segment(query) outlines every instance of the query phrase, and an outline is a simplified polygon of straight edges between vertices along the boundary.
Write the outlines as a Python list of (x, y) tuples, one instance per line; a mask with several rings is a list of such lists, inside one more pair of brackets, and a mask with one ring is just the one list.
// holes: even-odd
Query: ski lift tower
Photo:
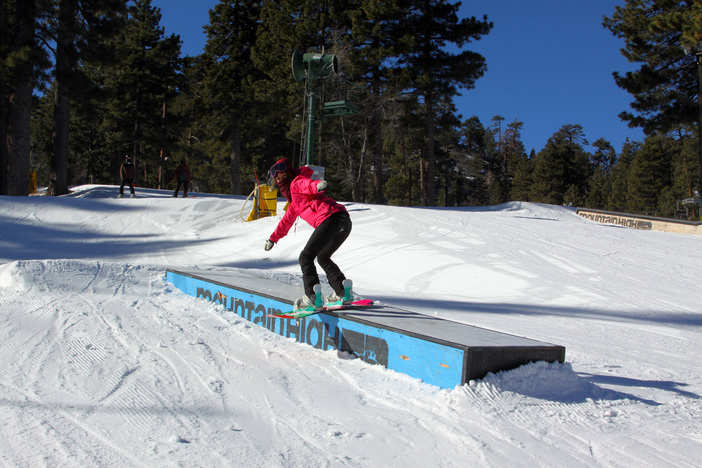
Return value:
[[(325, 79), (339, 72), (339, 62), (335, 54), (315, 53), (303, 53), (295, 50), (292, 57), (292, 71), (294, 79), (299, 83), (305, 80), (305, 100), (303, 111), (303, 130), (301, 150), (301, 156), (307, 166), (312, 168), (314, 172), (314, 179), (324, 179), (324, 167), (313, 166), (316, 127), (317, 123), (322, 121), (324, 116), (341, 116), (358, 113), (360, 109), (357, 103), (357, 94), (354, 87), (345, 80), (324, 83)], [(320, 99), (322, 103), (321, 117), (318, 113)]]

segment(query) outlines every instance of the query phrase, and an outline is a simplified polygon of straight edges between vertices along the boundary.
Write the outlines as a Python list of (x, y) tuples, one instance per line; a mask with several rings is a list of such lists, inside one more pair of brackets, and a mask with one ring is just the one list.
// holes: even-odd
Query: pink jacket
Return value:
[(347, 210), (344, 206), (339, 204), (332, 199), (328, 197), (322, 192), (317, 192), (317, 186), (320, 181), (309, 179), (312, 174), (312, 170), (303, 166), (300, 170), (300, 174), (293, 179), (290, 186), (291, 201), (287, 210), (273, 233), (270, 237), (270, 240), (277, 243), (281, 238), (286, 236), (294, 223), (298, 216), (315, 228), (334, 213)]

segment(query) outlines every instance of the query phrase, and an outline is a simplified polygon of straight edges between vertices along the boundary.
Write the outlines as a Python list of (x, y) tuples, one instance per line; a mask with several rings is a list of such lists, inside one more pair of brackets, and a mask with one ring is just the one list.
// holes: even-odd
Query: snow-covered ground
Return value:
[(170, 192), (140, 189), (136, 199), (115, 199), (116, 186), (84, 186), (68, 197), (0, 197), (0, 466), (293, 467), (535, 467), (694, 467), (702, 458), (702, 238), (596, 224), (578, 217), (572, 209), (525, 203), (462, 209), (427, 209), (347, 204), (354, 223), (352, 235), (335, 257), (360, 295), (420, 312), (567, 347), (565, 364), (535, 363), (446, 391), (334, 351), (323, 352), (274, 334), (204, 300), (188, 297), (165, 281), (165, 268), (240, 269), (301, 285), (297, 256), (312, 230), (302, 221), (269, 253), (262, 249), (278, 218), (246, 223), (239, 219), (244, 197), (207, 196), (173, 199)]

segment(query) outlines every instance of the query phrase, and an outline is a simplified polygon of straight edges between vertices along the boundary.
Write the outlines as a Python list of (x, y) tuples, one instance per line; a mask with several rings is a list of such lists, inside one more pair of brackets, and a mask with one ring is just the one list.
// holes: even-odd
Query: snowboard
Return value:
[(326, 305), (322, 307), (322, 309), (312, 311), (300, 310), (295, 310), (284, 312), (277, 314), (268, 314), (267, 317), (288, 318), (301, 318), (313, 315), (327, 311), (335, 311), (369, 307), (374, 305), (373, 301), (369, 299), (362, 299), (354, 301), (350, 304), (342, 305)]

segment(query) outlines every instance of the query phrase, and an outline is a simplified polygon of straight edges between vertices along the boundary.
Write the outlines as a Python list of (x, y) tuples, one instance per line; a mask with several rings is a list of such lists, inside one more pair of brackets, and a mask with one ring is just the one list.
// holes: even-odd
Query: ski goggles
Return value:
[(271, 168), (269, 172), (270, 178), (274, 179), (277, 174), (281, 172), (285, 172), (288, 168), (287, 164), (283, 163), (275, 163)]

